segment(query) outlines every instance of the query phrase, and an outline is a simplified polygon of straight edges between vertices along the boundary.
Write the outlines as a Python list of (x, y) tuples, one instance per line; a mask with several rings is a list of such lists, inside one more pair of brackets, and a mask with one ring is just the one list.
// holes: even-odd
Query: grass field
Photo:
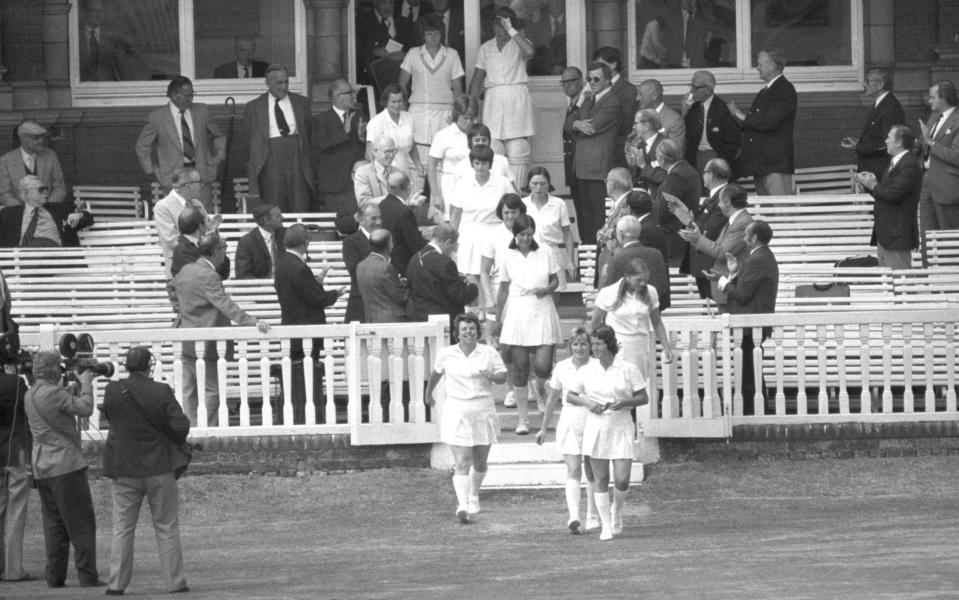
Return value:
[[(457, 525), (453, 515), (455, 504), (448, 476), (437, 471), (400, 469), (324, 475), (293, 479), (258, 476), (190, 476), (181, 482), (181, 530), (191, 598), (446, 599), (630, 598), (701, 599), (870, 599), (959, 598), (959, 462), (949, 457), (688, 464), (651, 467), (646, 483), (632, 489), (626, 511), (624, 536), (600, 543), (596, 534), (572, 536), (566, 532), (563, 491), (489, 491), (482, 496), (483, 512), (471, 526)], [(139, 598), (164, 597), (152, 531), (145, 508), (138, 530), (133, 582), (126, 595)], [(1, 598), (103, 598), (103, 588), (81, 589), (71, 568), (67, 589), (49, 590), (43, 582), (0, 583)], [(110, 511), (109, 481), (92, 481), (99, 527), (98, 562), (105, 580), (109, 561)], [(38, 498), (32, 496), (26, 550), (28, 573), (42, 575), (43, 555)]]

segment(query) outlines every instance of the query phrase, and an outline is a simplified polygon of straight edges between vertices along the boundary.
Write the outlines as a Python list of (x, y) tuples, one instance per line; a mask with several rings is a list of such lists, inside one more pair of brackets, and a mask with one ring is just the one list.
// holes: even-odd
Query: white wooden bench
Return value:
[(78, 210), (87, 210), (93, 215), (96, 222), (125, 221), (148, 218), (148, 210), (141, 198), (140, 188), (133, 186), (109, 186), (75, 185), (73, 189), (73, 197)]
[[(211, 185), (211, 190), (212, 196), (211, 200), (214, 214), (222, 212), (221, 207), (220, 181), (214, 181)], [(158, 182), (151, 182), (151, 206), (155, 206), (165, 195)]]
[(959, 266), (959, 230), (929, 230), (925, 232), (925, 239), (927, 250), (927, 256), (929, 267), (944, 267)]
[[(797, 195), (838, 194), (853, 194), (862, 191), (859, 186), (852, 177), (852, 173), (857, 169), (855, 165), (849, 164), (847, 165), (840, 165), (800, 168), (795, 170), (793, 177), (794, 188)], [(752, 177), (742, 177), (736, 183), (744, 187), (750, 195), (755, 194), (755, 183)]]

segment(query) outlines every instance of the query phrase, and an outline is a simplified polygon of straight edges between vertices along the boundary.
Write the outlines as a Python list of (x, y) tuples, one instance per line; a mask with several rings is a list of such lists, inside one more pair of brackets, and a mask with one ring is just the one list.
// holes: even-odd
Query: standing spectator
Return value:
[(894, 125), (887, 136), (886, 145), (892, 163), (881, 175), (862, 171), (857, 176), (859, 181), (874, 198), (874, 224), (870, 245), (878, 246), (878, 258), (880, 266), (896, 269), (907, 269), (911, 267), (911, 250), (919, 246), (917, 212), (922, 186), (922, 169), (920, 161), (913, 151), (915, 144), (915, 136), (911, 129), (903, 125)]
[(20, 194), (19, 183), (25, 175), (36, 175), (48, 190), (50, 203), (58, 204), (66, 200), (67, 190), (63, 175), (61, 164), (56, 154), (46, 146), (47, 130), (34, 121), (25, 121), (17, 127), (17, 133), (20, 140), (20, 146), (0, 156), (0, 203), (4, 207), (14, 206), (23, 204), (24, 200)]
[(574, 160), (574, 175), (579, 184), (580, 192), (579, 202), (573, 202), (577, 213), (577, 222), (581, 241), (585, 244), (595, 244), (597, 231), (602, 227), (605, 216), (606, 176), (615, 164), (614, 148), (620, 121), (620, 106), (617, 98), (611, 91), (611, 70), (606, 64), (595, 62), (587, 70), (587, 81), (592, 95), (586, 99), (580, 113), (580, 117), (571, 126), (575, 137)]
[(235, 61), (223, 64), (214, 68), (213, 78), (218, 79), (245, 78), (257, 78), (265, 76), (268, 64), (254, 59), (256, 51), (256, 39), (251, 36), (238, 36), (234, 40)]
[(610, 79), (611, 93), (616, 99), (619, 111), (619, 116), (616, 126), (615, 137), (613, 141), (613, 162), (612, 166), (623, 167), (627, 166), (623, 150), (626, 139), (631, 129), (634, 115), (637, 111), (637, 88), (628, 79), (623, 70), (622, 58), (619, 50), (611, 47), (602, 47), (593, 52), (592, 61), (602, 63), (610, 69)]
[[(187, 207), (178, 217), (178, 226), (180, 233), (171, 263), (171, 273), (174, 278), (185, 265), (195, 262), (200, 256), (198, 246), (200, 238), (206, 233), (205, 218), (201, 212), (191, 207)], [(172, 278), (166, 281), (166, 287), (175, 313), (179, 316), (179, 304)], [(218, 269), (217, 273), (223, 281), (229, 278), (231, 263), (229, 257), (225, 257)]]
[[(23, 545), (31, 483), (29, 472), (32, 442), (24, 404), (28, 385), (25, 378), (17, 374), (16, 357), (0, 351), (0, 361), (4, 370), (0, 375), (0, 465), (2, 469), (0, 479), (0, 565), (4, 582), (35, 581), (36, 577), (25, 572), (23, 566)], [(0, 287), (4, 292), (4, 303), (8, 304), (10, 300), (6, 284), (0, 278)]]
[(93, 224), (94, 220), (89, 212), (76, 210), (74, 204), (66, 202), (54, 204), (48, 203), (47, 189), (36, 175), (26, 175), (19, 182), (20, 195), (26, 203), (6, 207), (0, 211), (0, 247), (79, 247), (78, 231)]
[(561, 73), (567, 64), (567, 46), (565, 0), (546, 0), (540, 10), (533, 16), (538, 18), (527, 20), (526, 33), (535, 49), (535, 54), (529, 62), (529, 74), (534, 75), (556, 75)]
[(167, 86), (168, 104), (152, 111), (136, 142), (136, 153), (144, 173), (154, 179), (165, 194), (174, 188), (174, 173), (185, 168), (195, 168), (202, 182), (201, 199), (208, 210), (212, 207), (212, 183), (217, 180), (219, 163), (225, 159), (226, 137), (210, 116), (206, 104), (193, 103), (194, 92), (191, 80), (183, 76), (175, 76)]
[(659, 251), (663, 257), (664, 261), (669, 261), (669, 253), (666, 234), (660, 224), (657, 217), (653, 212), (653, 200), (649, 193), (642, 190), (633, 190), (626, 197), (626, 206), (630, 215), (636, 217), (640, 226), (639, 241), (642, 245)]
[(317, 116), (317, 146), (318, 154), (317, 171), (320, 175), (318, 187), (318, 205), (326, 210), (335, 209), (337, 216), (337, 230), (346, 235), (355, 231), (357, 221), (353, 218), (358, 206), (351, 174), (355, 163), (364, 158), (367, 124), (361, 111), (356, 108), (356, 92), (346, 80), (338, 79), (331, 83), (329, 89), (331, 108)]
[(90, 369), (79, 374), (79, 396), (61, 385), (61, 357), (57, 351), (38, 352), (32, 361), (36, 383), (25, 395), (25, 409), (33, 439), (32, 474), (37, 486), (41, 503), (46, 554), (45, 581), (50, 588), (65, 587), (70, 548), (73, 544), (75, 564), (81, 587), (94, 587), (106, 585), (99, 577), (96, 562), (96, 522), (87, 475), (88, 464), (81, 452), (81, 429), (85, 427), (85, 419), (93, 414), (94, 402), (92, 382), (94, 375)]
[[(226, 256), (226, 245), (216, 232), (209, 232), (201, 238), (198, 245), (199, 257), (196, 261), (183, 267), (173, 280), (174, 289), (179, 305), (180, 317), (179, 328), (228, 327), (232, 321), (244, 326), (256, 326), (263, 334), (269, 331), (269, 324), (248, 314), (236, 304), (224, 289), (218, 271)], [(218, 354), (215, 341), (207, 341), (205, 345), (204, 361), (205, 365), (205, 405), (207, 412), (207, 425), (215, 428), (219, 423), (219, 388), (217, 372)], [(182, 345), (183, 371), (183, 394), (182, 403), (192, 426), (196, 426), (198, 401), (195, 342), (186, 340)]]
[(714, 75), (709, 71), (703, 70), (694, 72), (688, 93), (683, 100), (685, 131), (685, 156), (688, 163), (696, 168), (697, 172), (703, 172), (707, 163), (714, 158), (720, 158), (733, 166), (742, 145), (742, 134), (738, 124), (728, 110), (727, 103), (714, 93), (716, 83)]
[(665, 232), (669, 254), (668, 263), (673, 266), (680, 265), (686, 245), (678, 233), (683, 224), (668, 210), (667, 196), (675, 197), (692, 212), (698, 207), (702, 188), (702, 179), (697, 171), (683, 159), (683, 155), (678, 145), (672, 140), (665, 140), (657, 148), (656, 153), (662, 177), (653, 200), (653, 211)]
[(681, 151), (685, 151), (686, 135), (686, 126), (682, 116), (670, 107), (666, 106), (663, 97), (663, 86), (657, 79), (648, 79), (640, 83), (637, 89), (637, 99), (640, 110), (650, 109), (655, 111), (659, 114), (662, 124), (660, 132), (665, 138), (672, 140), (678, 144)]
[(381, 215), (381, 227), (390, 232), (392, 249), (391, 254), (392, 261), (399, 273), (405, 273), (410, 258), (421, 249), (426, 243), (417, 225), (416, 216), (408, 203), (410, 199), (411, 189), (410, 178), (403, 172), (393, 172), (388, 179), (389, 194), (379, 203)]
[(543, 167), (535, 167), (530, 171), (527, 187), (532, 193), (523, 199), (527, 207), (527, 213), (537, 224), (535, 240), (550, 252), (559, 268), (559, 282), (558, 291), (565, 291), (567, 281), (575, 279), (577, 270), (577, 257), (570, 227), (570, 221), (565, 201), (550, 194), (552, 187), (548, 170)]
[(572, 125), (578, 119), (582, 105), (585, 101), (587, 88), (581, 71), (576, 67), (567, 67), (562, 73), (560, 81), (563, 91), (567, 98), (567, 106), (562, 131), (564, 167), (565, 182), (569, 188), (571, 197), (576, 201), (579, 197), (578, 183), (574, 175), (574, 155), (575, 139), (573, 134)]
[(920, 200), (920, 224), (922, 231), (946, 229), (959, 229), (959, 114), (956, 110), (959, 100), (955, 86), (951, 81), (941, 80), (930, 88), (929, 103), (933, 113), (927, 123), (920, 122), (925, 172), (923, 180), (923, 188)]
[(412, 23), (407, 18), (393, 15), (393, 0), (373, 0), (372, 7), (359, 7), (356, 12), (356, 31), (357, 81), (362, 84), (379, 87), (396, 80), (400, 64), (403, 60), (406, 52), (415, 42)]
[[(366, 156), (373, 158), (375, 151), (372, 143), (383, 135), (391, 138), (395, 144), (395, 151), (392, 166), (407, 173), (414, 182), (414, 190), (422, 191), (425, 173), (419, 153), (414, 147), (414, 128), (412, 115), (405, 109), (406, 101), (406, 94), (403, 87), (395, 83), (391, 83), (384, 88), (380, 100), (383, 110), (371, 118), (367, 126)], [(364, 201), (358, 197), (357, 201), (361, 203)]]
[(630, 212), (626, 200), (632, 189), (630, 172), (624, 167), (614, 167), (609, 173), (606, 178), (607, 197), (612, 201), (612, 207), (603, 226), (597, 234), (597, 258), (594, 271), (593, 287), (598, 289), (601, 274), (605, 271), (605, 267), (617, 245), (616, 225), (619, 219)]
[(658, 145), (666, 139), (660, 132), (662, 121), (654, 109), (643, 109), (636, 112), (633, 130), (624, 147), (627, 163), (634, 176), (634, 186), (646, 189), (652, 194), (656, 194), (663, 175), (657, 157)]
[(888, 169), (890, 159), (886, 142), (889, 131), (893, 126), (905, 124), (905, 114), (899, 101), (891, 92), (893, 83), (892, 74), (888, 69), (872, 68), (865, 75), (864, 92), (867, 97), (874, 99), (866, 118), (863, 130), (859, 138), (845, 137), (841, 143), (843, 148), (854, 150), (857, 158), (857, 169), (860, 173), (869, 172), (879, 177)]
[(732, 102), (728, 103), (729, 112), (741, 123), (743, 139), (740, 169), (743, 174), (754, 176), (757, 195), (793, 195), (794, 151), (793, 139), (798, 97), (795, 88), (782, 74), (787, 60), (778, 50), (767, 49), (759, 52), (757, 59), (757, 70), (765, 85), (755, 97), (747, 115)]
[(476, 300), (479, 291), (476, 285), (461, 277), (457, 271), (456, 264), (450, 256), (455, 252), (459, 235), (457, 229), (447, 222), (436, 226), (431, 240), (422, 250), (412, 257), (406, 273), (409, 282), (410, 294), (406, 312), (411, 321), (427, 321), (430, 314), (445, 314), (449, 316), (451, 332), (457, 331), (453, 326), (453, 319), (464, 311), (464, 306)]
[(415, 24), (419, 18), (433, 12), (433, 8), (431, 4), (428, 0), (394, 0), (394, 11), (393, 13), (395, 17), (403, 17)]
[(408, 286), (400, 278), (390, 259), (393, 248), (392, 235), (387, 229), (377, 229), (372, 232), (370, 238), (370, 254), (357, 267), (357, 283), (363, 300), (365, 323), (391, 323), (408, 321), (405, 313), (409, 294)]
[(105, 8), (102, 0), (87, 0), (80, 4), (82, 19), (78, 31), (80, 75), (80, 81), (119, 81), (132, 79), (127, 59), (131, 51), (129, 43), (124, 40), (115, 29), (104, 23)]
[[(288, 212), (305, 212), (312, 209), (312, 200), (316, 183), (311, 162), (312, 124), (309, 98), (288, 91), (289, 74), (284, 65), (274, 64), (266, 68), (266, 84), (269, 90), (246, 104), (243, 118), (249, 141), (248, 177), (251, 195), (259, 195), (261, 200), (271, 202)], [(323, 145), (331, 133), (321, 129), (319, 139)], [(336, 174), (331, 171), (325, 171), (324, 181)], [(348, 181), (348, 166), (345, 177)], [(335, 81), (330, 91), (337, 85)]]
[(431, 195), (431, 212), (437, 214), (437, 222), (449, 220), (452, 199), (457, 180), (456, 174), (459, 163), (464, 160), (468, 160), (470, 150), (467, 135), (478, 114), (480, 104), (475, 97), (462, 95), (457, 97), (452, 106), (452, 123), (436, 133), (429, 150), (429, 163), (428, 172)]
[(660, 252), (654, 248), (642, 245), (639, 239), (641, 227), (636, 217), (627, 214), (617, 222), (616, 229), (618, 246), (612, 259), (608, 264), (605, 275), (601, 281), (601, 289), (614, 284), (626, 275), (631, 260), (638, 258), (642, 259), (646, 268), (647, 281), (657, 292), (658, 304), (661, 311), (668, 309), (671, 304), (671, 292), (668, 267)]
[(179, 234), (178, 227), (178, 218), (188, 205), (204, 215), (204, 221), (207, 213), (199, 198), (202, 184), (199, 173), (195, 168), (183, 168), (173, 174), (173, 189), (153, 207), (154, 223), (156, 227), (165, 263), (167, 280), (172, 278), (172, 258), (176, 248)]
[(469, 90), (471, 96), (478, 98), (485, 92), (483, 107), (483, 123), (490, 128), (494, 144), (501, 144), (505, 150), (515, 181), (525, 181), (530, 162), (530, 146), (528, 138), (535, 134), (532, 99), (527, 86), (528, 80), (526, 63), (535, 53), (534, 47), (513, 25), (518, 22), (515, 12), (507, 7), (499, 7), (493, 15), (494, 38), (482, 44), (478, 53), (476, 66)]
[(271, 203), (263, 203), (253, 210), (253, 216), (256, 226), (238, 240), (235, 254), (237, 279), (255, 279), (272, 278), (276, 264), (284, 249), (283, 242), (284, 229), (282, 225), (283, 216), (280, 208)]
[(344, 262), (350, 277), (350, 287), (346, 312), (344, 322), (349, 323), (353, 321), (364, 322), (363, 303), (359, 288), (356, 282), (356, 269), (358, 264), (370, 254), (369, 238), (372, 231), (381, 227), (381, 212), (378, 206), (372, 202), (367, 202), (360, 208), (359, 229), (346, 237), (342, 243), (342, 253)]
[(147, 346), (138, 346), (128, 350), (124, 361), (129, 377), (125, 380), (108, 382), (104, 393), (103, 416), (109, 419), (110, 426), (103, 453), (103, 475), (113, 480), (113, 534), (107, 595), (122, 595), (129, 585), (132, 575), (135, 531), (142, 502), (145, 496), (149, 503), (166, 590), (170, 593), (189, 592), (184, 574), (179, 532), (177, 483), (174, 472), (177, 465), (172, 458), (186, 440), (190, 427), (189, 419), (185, 416), (169, 385), (152, 380), (152, 372), (155, 361)]
[(426, 403), (431, 407), (435, 404), (433, 392), (440, 379), (444, 379), (445, 400), (441, 414), (440, 433), (441, 441), (449, 445), (454, 457), (454, 467), (452, 481), (457, 500), (456, 516), (461, 524), (469, 524), (471, 516), (480, 513), (479, 492), (487, 471), (487, 461), (491, 445), (497, 441), (499, 428), (492, 391), (492, 383), (502, 384), (506, 378), (506, 368), (497, 352), (489, 346), (478, 343), (481, 334), (479, 320), (472, 314), (462, 314), (455, 317), (452, 326), (456, 343), (439, 350), (426, 390)]
[[(707, 198), (703, 199), (695, 211), (689, 211), (682, 203), (670, 202), (667, 206), (680, 220), (687, 227), (693, 222), (706, 239), (716, 241), (727, 224), (727, 218), (723, 213), (719, 204), (721, 193), (728, 183), (731, 172), (728, 162), (717, 157), (707, 163), (703, 172), (703, 183), (708, 192)], [(694, 277), (699, 294), (702, 299), (712, 298), (711, 285), (708, 279), (702, 273), (712, 267), (714, 257), (697, 249), (691, 244), (687, 244), (679, 272)]]
[[(422, 33), (424, 43), (408, 52), (402, 63), (398, 83), (405, 90), (412, 84), (409, 113), (412, 119), (414, 141), (421, 165), (428, 165), (430, 145), (438, 132), (457, 120), (449, 116), (455, 97), (463, 94), (465, 74), (457, 51), (442, 43), (445, 25), (441, 16), (437, 14), (429, 14), (420, 18), (417, 23)], [(427, 170), (425, 174), (431, 177), (431, 171)]]
[(359, 205), (372, 201), (377, 204), (388, 192), (388, 178), (391, 173), (401, 170), (393, 167), (394, 159), (396, 155), (396, 144), (390, 136), (382, 135), (374, 140), (371, 145), (372, 151), (372, 161), (368, 164), (356, 168), (353, 178), (353, 182), (356, 201)]

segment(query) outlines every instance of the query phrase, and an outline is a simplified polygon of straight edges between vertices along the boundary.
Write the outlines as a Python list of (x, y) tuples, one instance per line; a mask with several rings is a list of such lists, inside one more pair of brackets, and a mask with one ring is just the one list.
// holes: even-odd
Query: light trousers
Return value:
[(25, 575), (23, 568), (23, 544), (30, 488), (30, 481), (26, 468), (11, 466), (0, 469), (0, 541), (0, 562), (3, 566), (3, 580), (21, 580)]

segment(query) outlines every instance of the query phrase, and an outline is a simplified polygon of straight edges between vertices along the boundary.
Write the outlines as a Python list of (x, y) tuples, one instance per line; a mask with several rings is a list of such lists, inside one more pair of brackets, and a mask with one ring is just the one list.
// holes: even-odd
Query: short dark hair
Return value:
[(479, 113), (479, 103), (477, 98), (463, 94), (456, 97), (453, 102), (451, 119), (454, 123), (459, 117), (471, 112), (478, 115)]
[(901, 142), (903, 149), (908, 150), (912, 150), (915, 146), (916, 140), (916, 136), (912, 129), (905, 125), (895, 125), (890, 128), (890, 132), (893, 136), (893, 137)]
[(188, 205), (179, 215), (177, 221), (177, 227), (181, 235), (191, 235), (197, 232), (201, 227), (205, 220), (204, 215), (198, 210)]
[[(521, 233), (527, 229), (532, 229), (534, 233), (536, 229), (535, 221), (529, 214), (521, 214), (515, 220), (512, 227), (512, 231), (514, 239), (510, 241), (509, 248), (512, 249), (517, 249), (517, 245), (515, 239), (515, 236)], [(535, 251), (539, 247), (536, 241), (534, 239), (531, 243), (531, 249)]]
[(521, 215), (525, 215), (527, 213), (527, 209), (526, 205), (518, 194), (512, 193), (507, 193), (502, 196), (496, 208), (496, 215), (501, 221), (503, 218), (503, 212), (504, 208), (508, 208), (512, 210), (519, 210)]
[(265, 202), (260, 204), (255, 208), (253, 209), (252, 214), (254, 220), (258, 225), (262, 225), (265, 221), (269, 219), (272, 211), (277, 205), (270, 202)]
[(212, 257), (223, 242), (217, 232), (209, 232), (202, 236), (197, 244), (199, 255), (203, 257)]
[(477, 331), (478, 337), (482, 335), (482, 327), (478, 317), (475, 314), (467, 312), (458, 315), (454, 318), (452, 335), (457, 342), (459, 342), (458, 334), (459, 326), (465, 322), (471, 323), (476, 327)]
[(128, 372), (146, 372), (150, 370), (153, 359), (153, 355), (147, 346), (136, 346), (130, 348), (127, 352), (125, 358), (125, 367)]
[(605, 46), (595, 50), (592, 56), (592, 61), (601, 60), (610, 63), (616, 63), (616, 70), (618, 73), (622, 71), (622, 58), (619, 49), (611, 47)]
[(751, 222), (747, 227), (752, 227), (752, 231), (756, 236), (758, 241), (764, 245), (768, 245), (773, 236), (773, 232), (771, 227), (767, 222), (757, 219)]
[(611, 80), (613, 76), (612, 71), (605, 63), (597, 62), (592, 62), (587, 68), (587, 73), (590, 71), (601, 70), (606, 78), (607, 79)]
[(542, 166), (537, 166), (531, 168), (528, 173), (526, 181), (526, 188), (529, 189), (529, 183), (534, 176), (541, 176), (546, 178), (548, 185), (549, 192), (554, 190), (551, 181), (551, 177), (548, 170)]
[(407, 98), (405, 90), (397, 83), (390, 83), (383, 88), (380, 97), (380, 106), (385, 109), (392, 95), (398, 94), (402, 95), (404, 102)]
[(609, 325), (602, 325), (593, 330), (591, 336), (592, 338), (601, 340), (605, 343), (606, 347), (611, 353), (615, 354), (618, 352), (619, 348), (614, 330)]
[(485, 162), (492, 165), (494, 153), (491, 147), (486, 145), (474, 145), (469, 152), (469, 160), (471, 165), (475, 161)]
[(170, 98), (181, 91), (184, 86), (188, 85), (192, 86), (192, 81), (187, 77), (180, 75), (176, 75), (171, 80), (167, 88), (167, 97)]
[(626, 204), (630, 211), (631, 215), (638, 217), (651, 213), (653, 204), (651, 195), (647, 192), (642, 190), (633, 190), (628, 193), (626, 197)]
[(430, 31), (435, 31), (444, 32), (445, 24), (441, 16), (435, 13), (430, 13), (421, 17), (418, 21), (422, 33)]
[(732, 206), (738, 209), (745, 208), (748, 203), (748, 198), (746, 190), (741, 186), (737, 184), (728, 184), (722, 189), (720, 197), (722, 198), (726, 198)]
[(959, 97), (957, 93), (955, 85), (949, 80), (941, 80), (935, 83), (937, 88), (938, 96), (944, 100), (950, 106), (955, 106), (959, 105)]
[(470, 128), (468, 132), (467, 139), (468, 146), (471, 150), (473, 147), (473, 138), (477, 136), (483, 136), (492, 142), (492, 135), (489, 127), (482, 123), (474, 123)]

